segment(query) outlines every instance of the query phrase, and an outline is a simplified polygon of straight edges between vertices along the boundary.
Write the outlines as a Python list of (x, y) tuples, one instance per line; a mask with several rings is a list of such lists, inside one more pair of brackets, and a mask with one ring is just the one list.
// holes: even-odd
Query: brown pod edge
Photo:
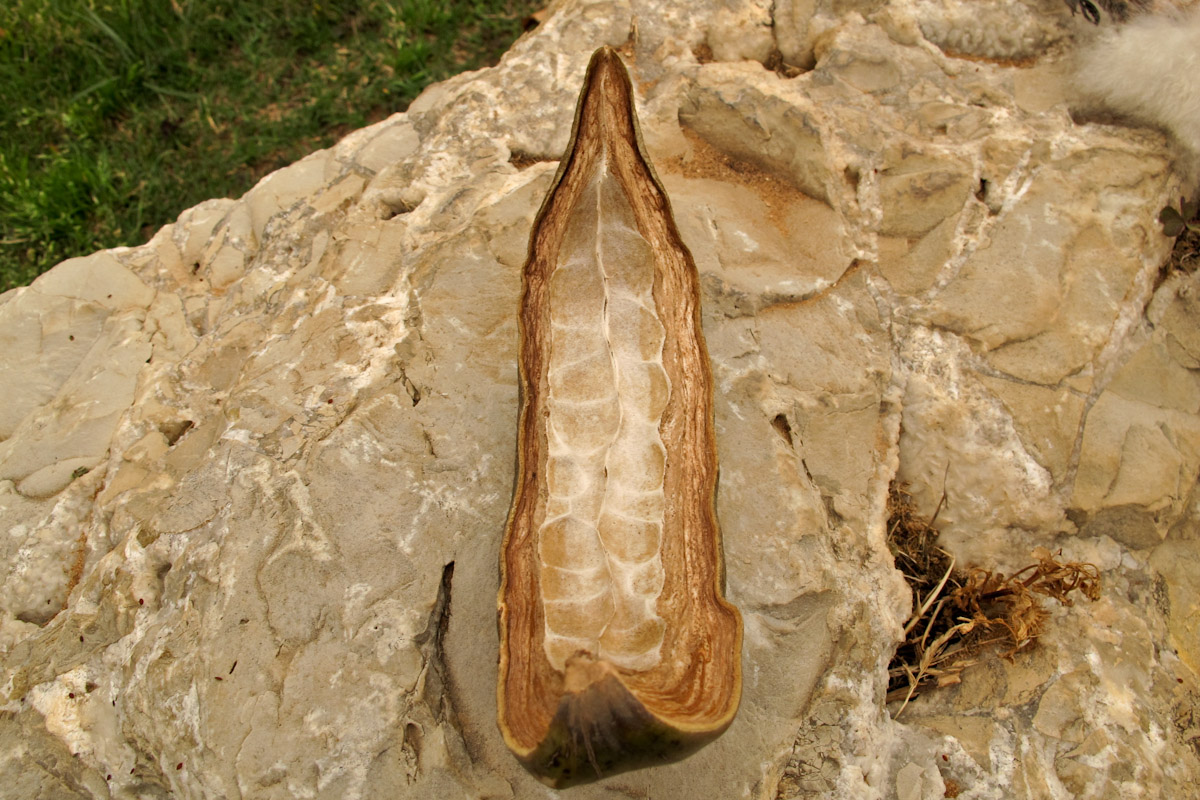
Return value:
[[(740, 701), (742, 620), (738, 610), (725, 599), (723, 554), (714, 506), (717, 475), (710, 364), (701, 329), (699, 280), (696, 267), (676, 228), (665, 191), (654, 172), (639, 136), (630, 77), (615, 50), (603, 46), (592, 57), (578, 103), (570, 144), (533, 226), (519, 312), (520, 409), (515, 489), (500, 556), (498, 722), (505, 741), (522, 763), (546, 783), (560, 787), (683, 757), (718, 736), (731, 724)], [(620, 519), (639, 497), (658, 498), (652, 523), (632, 520), (652, 532), (640, 538), (605, 536), (603, 519), (581, 537), (551, 538), (549, 506), (562, 505), (563, 489), (551, 497), (550, 447), (564, 453), (562, 431), (579, 422), (552, 419), (562, 408), (584, 408), (561, 399), (588, 382), (550, 381), (554, 344), (592, 335), (610, 343), (613, 384), (629, 393), (631, 371), (651, 362), (621, 361), (616, 340), (628, 326), (616, 325), (617, 301), (629, 303), (638, 274), (619, 285), (630, 251), (646, 265), (643, 298), (654, 298), (646, 341), (662, 346), (648, 357), (670, 386), (661, 405), (620, 406), (621, 415), (662, 410), (644, 429), (659, 437), (625, 435), (632, 452), (660, 452), (652, 470), (620, 476), (615, 454), (589, 474), (600, 475), (601, 499), (571, 499), (577, 508), (603, 507)], [(551, 286), (556, 269), (573, 269), (576, 250), (597, 253), (590, 275), (603, 275), (603, 322), (597, 333), (564, 325), (564, 310), (551, 308), (573, 294)], [(613, 582), (577, 601), (555, 576)], [(580, 245), (581, 235), (608, 225), (617, 244)], [(648, 594), (621, 594), (626, 568), (651, 587)], [(582, 444), (568, 454), (577, 469), (592, 469), (593, 452)], [(655, 493), (639, 495), (621, 486), (657, 480)], [(657, 552), (629, 555), (627, 549), (658, 538)], [(641, 633), (620, 639), (621, 619), (634, 619)], [(595, 558), (572, 573), (560, 560)], [(636, 222), (635, 244), (626, 246), (630, 228), (621, 219)], [(586, 642), (564, 656), (562, 642)], [(628, 567), (625, 557), (644, 559)]]

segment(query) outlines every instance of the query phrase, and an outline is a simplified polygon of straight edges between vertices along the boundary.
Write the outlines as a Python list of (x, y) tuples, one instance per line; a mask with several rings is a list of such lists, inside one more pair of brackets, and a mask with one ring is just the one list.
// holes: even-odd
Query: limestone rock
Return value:
[[(636, 2), (566, 1), (497, 66), (431, 87), (408, 109), (268, 177), (240, 200), (213, 200), (188, 211), (143, 246), (74, 259), (0, 299), (1, 417), (0, 764), (21, 778), (0, 785), (0, 797), (533, 797), (543, 790), (506, 750), (495, 723), (497, 553), (512, 490), (516, 426), (516, 310), (529, 229), (562, 153), (587, 56), (602, 43), (622, 47), (633, 74), (646, 144), (701, 273), (705, 333), (713, 366), (728, 596), (745, 615), (744, 700), (731, 729), (691, 759), (571, 789), (575, 796), (929, 798), (1184, 796), (1200, 780), (1197, 606), (1200, 602), (1200, 332), (1197, 276), (1158, 274), (1170, 246), (1154, 217), (1181, 194), (1183, 170), (1158, 132), (1072, 120), (1065, 62), (1086, 24), (1055, 0), (1008, 0), (980, 12), (943, 1)], [(1102, 569), (1100, 601), (1054, 608), (1038, 647), (964, 671), (962, 683), (919, 698), (895, 721), (883, 700), (886, 671), (912, 602), (886, 547), (885, 495), (892, 479), (907, 481), (926, 515), (939, 504), (943, 542), (962, 563), (1013, 571), (1040, 545)]]

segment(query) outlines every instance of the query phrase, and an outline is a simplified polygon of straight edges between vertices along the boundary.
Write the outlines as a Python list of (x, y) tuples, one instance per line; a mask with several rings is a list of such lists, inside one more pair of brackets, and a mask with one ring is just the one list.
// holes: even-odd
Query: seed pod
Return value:
[(501, 551), (499, 724), (507, 744), (529, 769), (553, 786), (563, 786), (686, 754), (717, 736), (732, 722), (741, 692), (741, 617), (723, 597), (724, 571), (714, 504), (717, 464), (712, 415), (712, 376), (701, 328), (699, 283), (694, 261), (679, 236), (666, 195), (640, 143), (629, 76), (614, 49), (603, 46), (591, 59), (577, 109), (571, 143), (534, 224), (519, 311), (520, 408), (516, 486)]

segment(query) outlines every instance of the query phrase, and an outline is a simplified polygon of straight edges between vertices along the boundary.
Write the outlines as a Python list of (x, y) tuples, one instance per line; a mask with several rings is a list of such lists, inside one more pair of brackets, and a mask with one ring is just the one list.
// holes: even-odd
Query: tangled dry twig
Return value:
[(1009, 659), (1034, 643), (1041, 634), (1048, 615), (1038, 596), (1050, 597), (1066, 605), (1072, 605), (1075, 591), (1092, 601), (1100, 597), (1100, 574), (1095, 564), (1059, 561), (1047, 548), (1038, 547), (1032, 554), (1037, 561), (1010, 575), (975, 567), (956, 571), (953, 558), (937, 545), (937, 530), (933, 527), (938, 511), (929, 522), (919, 516), (905, 487), (894, 483), (889, 494), (889, 544), (897, 565), (913, 589), (914, 611), (905, 628), (905, 638), (890, 665), (887, 702), (904, 701), (894, 716), (898, 716), (910, 700), (929, 689), (960, 683), (961, 673), (988, 653), (1004, 647), (999, 656)]

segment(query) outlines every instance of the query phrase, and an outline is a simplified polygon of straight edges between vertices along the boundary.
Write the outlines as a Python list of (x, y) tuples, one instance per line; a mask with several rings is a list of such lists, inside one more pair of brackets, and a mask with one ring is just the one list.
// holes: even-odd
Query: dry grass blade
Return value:
[(937, 532), (932, 523), (921, 518), (904, 486), (893, 484), (889, 494), (888, 542), (896, 563), (912, 587), (915, 611), (904, 628), (905, 637), (890, 665), (887, 702), (903, 701), (895, 716), (899, 715), (911, 700), (927, 690), (959, 683), (961, 672), (979, 661), (990, 647), (1004, 648), (999, 656), (1009, 658), (1036, 643), (1049, 616), (1038, 596), (1052, 598), (1065, 605), (1072, 605), (1076, 591), (1092, 601), (1100, 595), (1099, 568), (1089, 563), (1061, 562), (1047, 548), (1037, 548), (1032, 555), (1037, 561), (1009, 576), (981, 568), (955, 569), (954, 559), (937, 545)]
[[(952, 557), (948, 566), (942, 578), (932, 592), (929, 593), (925, 600), (915, 612), (906, 625), (904, 632), (906, 637), (926, 615), (931, 607), (940, 595), (952, 573), (955, 561)], [(936, 619), (936, 613), (932, 616)]]

